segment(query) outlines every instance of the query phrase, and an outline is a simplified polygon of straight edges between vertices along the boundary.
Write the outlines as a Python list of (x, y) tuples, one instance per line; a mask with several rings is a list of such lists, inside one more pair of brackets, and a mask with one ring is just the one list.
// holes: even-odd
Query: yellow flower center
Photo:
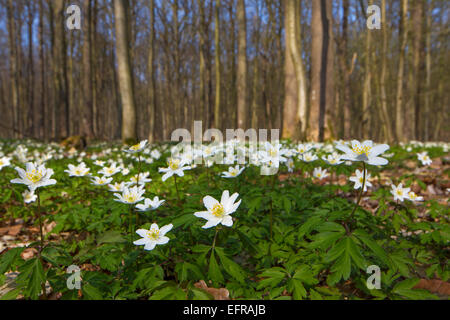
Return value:
[(358, 146), (356, 145), (352, 147), (353, 152), (354, 152), (359, 155), (365, 154), (367, 156), (372, 147), (368, 146)]
[(410, 192), (409, 195), (409, 196), (411, 199), (415, 199), (417, 196), (414, 192)]
[(212, 210), (211, 210), (213, 215), (219, 218), (222, 217), (225, 211), (223, 205), (219, 203), (218, 203), (213, 206)]
[(140, 146), (139, 142), (138, 144), (134, 145), (131, 147), (129, 148), (135, 151), (139, 150)]
[(33, 169), (31, 172), (27, 172), (26, 175), (29, 180), (34, 183), (35, 183), (39, 182), (42, 178), (42, 174), (41, 172), (36, 170), (37, 169)]
[(403, 195), (403, 191), (401, 190), (397, 190), (397, 195), (402, 196)]
[(78, 169), (76, 169), (74, 173), (76, 174), (74, 175), (81, 175), (81, 171)]
[(276, 157), (277, 155), (277, 150), (275, 149), (270, 149), (269, 153), (271, 157)]
[(1, 159), (0, 162), (0, 166), (3, 166), (4, 163)]
[(178, 159), (170, 159), (169, 162), (169, 167), (173, 170), (175, 170), (179, 168), (179, 166), (180, 160)]
[(147, 232), (148, 239), (149, 238), (153, 240), (157, 240), (159, 237), (159, 233), (160, 231), (156, 229), (152, 229)]
[(359, 180), (360, 183), (363, 183), (363, 179), (364, 181), (363, 177), (360, 177)]
[(230, 170), (230, 175), (235, 176), (237, 175), (238, 171), (239, 170), (233, 169)]
[(136, 201), (136, 196), (134, 195), (125, 195), (124, 198), (127, 202), (132, 203)]

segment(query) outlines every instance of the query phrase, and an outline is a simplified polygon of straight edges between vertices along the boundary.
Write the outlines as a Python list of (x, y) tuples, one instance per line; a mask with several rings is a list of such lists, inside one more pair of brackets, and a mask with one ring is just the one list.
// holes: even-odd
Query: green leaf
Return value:
[(246, 276), (244, 270), (236, 263), (230, 259), (226, 257), (223, 251), (216, 247), (216, 251), (225, 270), (225, 271), (242, 284), (246, 282), (245, 281)]
[(307, 293), (301, 281), (297, 279), (293, 278), (290, 278), (288, 284), (288, 288), (291, 287), (292, 287), (293, 299), (297, 300), (301, 300), (307, 296)]
[(94, 286), (90, 284), (83, 284), (82, 288), (83, 298), (89, 300), (102, 300), (103, 298), (102, 292), (99, 289)]
[(0, 262), (0, 274), (3, 274), (12, 269), (13, 266), (16, 262), (19, 257), (20, 259), (20, 254), (22, 253), (25, 248), (26, 247), (17, 247), (19, 248), (14, 248), (7, 251), (3, 254), (1, 255)]
[(43, 268), (41, 261), (37, 258), (33, 258), (25, 262), (19, 269), (20, 273), (17, 278), (17, 282), (25, 286), (24, 293), (25, 291), (25, 296), (35, 299), (39, 296), (42, 290), (41, 286), (45, 281), (45, 276)]
[(212, 250), (211, 253), (209, 266), (208, 275), (209, 279), (217, 282), (222, 283), (224, 282), (224, 279), (219, 267), (215, 258), (214, 251), (216, 250)]
[(97, 242), (99, 245), (105, 243), (114, 243), (127, 242), (127, 241), (122, 235), (120, 232), (121, 231), (113, 230), (109, 230), (111, 231), (106, 231), (106, 232), (97, 236)]
[(392, 267), (392, 262), (391, 260), (382, 247), (377, 244), (364, 230), (358, 229), (353, 232), (353, 234), (367, 246), (379, 259), (389, 267)]

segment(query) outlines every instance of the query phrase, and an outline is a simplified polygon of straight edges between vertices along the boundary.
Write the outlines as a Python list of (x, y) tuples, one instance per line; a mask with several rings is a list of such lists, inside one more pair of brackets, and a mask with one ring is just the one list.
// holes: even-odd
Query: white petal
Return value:
[(210, 196), (205, 196), (203, 199), (204, 204), (207, 209), (210, 210), (214, 207), (213, 206), (219, 203), (217, 200)]

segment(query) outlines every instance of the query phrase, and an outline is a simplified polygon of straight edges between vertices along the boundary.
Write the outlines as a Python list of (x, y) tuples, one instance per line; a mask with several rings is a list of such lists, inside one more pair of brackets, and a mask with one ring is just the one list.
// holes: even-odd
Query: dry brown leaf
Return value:
[(210, 294), (214, 297), (214, 300), (230, 300), (229, 295), (229, 291), (225, 288), (216, 289), (218, 288), (208, 288), (208, 287), (204, 280), (200, 280), (200, 281), (194, 284), (195, 287), (204, 290)]
[(432, 293), (445, 296), (450, 296), (450, 283), (443, 281), (439, 279), (428, 280), (426, 279), (421, 279), (418, 284), (417, 284), (413, 287), (416, 289), (423, 289), (427, 290)]
[(21, 253), (21, 257), (25, 260), (27, 260), (32, 258), (39, 252), (34, 248), (27, 248)]

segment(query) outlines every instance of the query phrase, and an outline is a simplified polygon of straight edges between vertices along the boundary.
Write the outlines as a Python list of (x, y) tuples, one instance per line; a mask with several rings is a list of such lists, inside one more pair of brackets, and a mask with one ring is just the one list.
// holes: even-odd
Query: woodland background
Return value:
[[(132, 139), (169, 140), (172, 129), (191, 128), (194, 120), (203, 120), (203, 128), (281, 128), (283, 137), (307, 140), (366, 138), (378, 141), (434, 140), (449, 141), (449, 87), (450, 67), (448, 14), (450, 2), (434, 0), (335, 0), (298, 1), (294, 0), (71, 0), (0, 0), (0, 137), (58, 140), (75, 134), (98, 140)], [(65, 10), (71, 3), (81, 7), (81, 30), (67, 30)], [(381, 9), (381, 29), (368, 30), (366, 26), (368, 4), (378, 5)]]

